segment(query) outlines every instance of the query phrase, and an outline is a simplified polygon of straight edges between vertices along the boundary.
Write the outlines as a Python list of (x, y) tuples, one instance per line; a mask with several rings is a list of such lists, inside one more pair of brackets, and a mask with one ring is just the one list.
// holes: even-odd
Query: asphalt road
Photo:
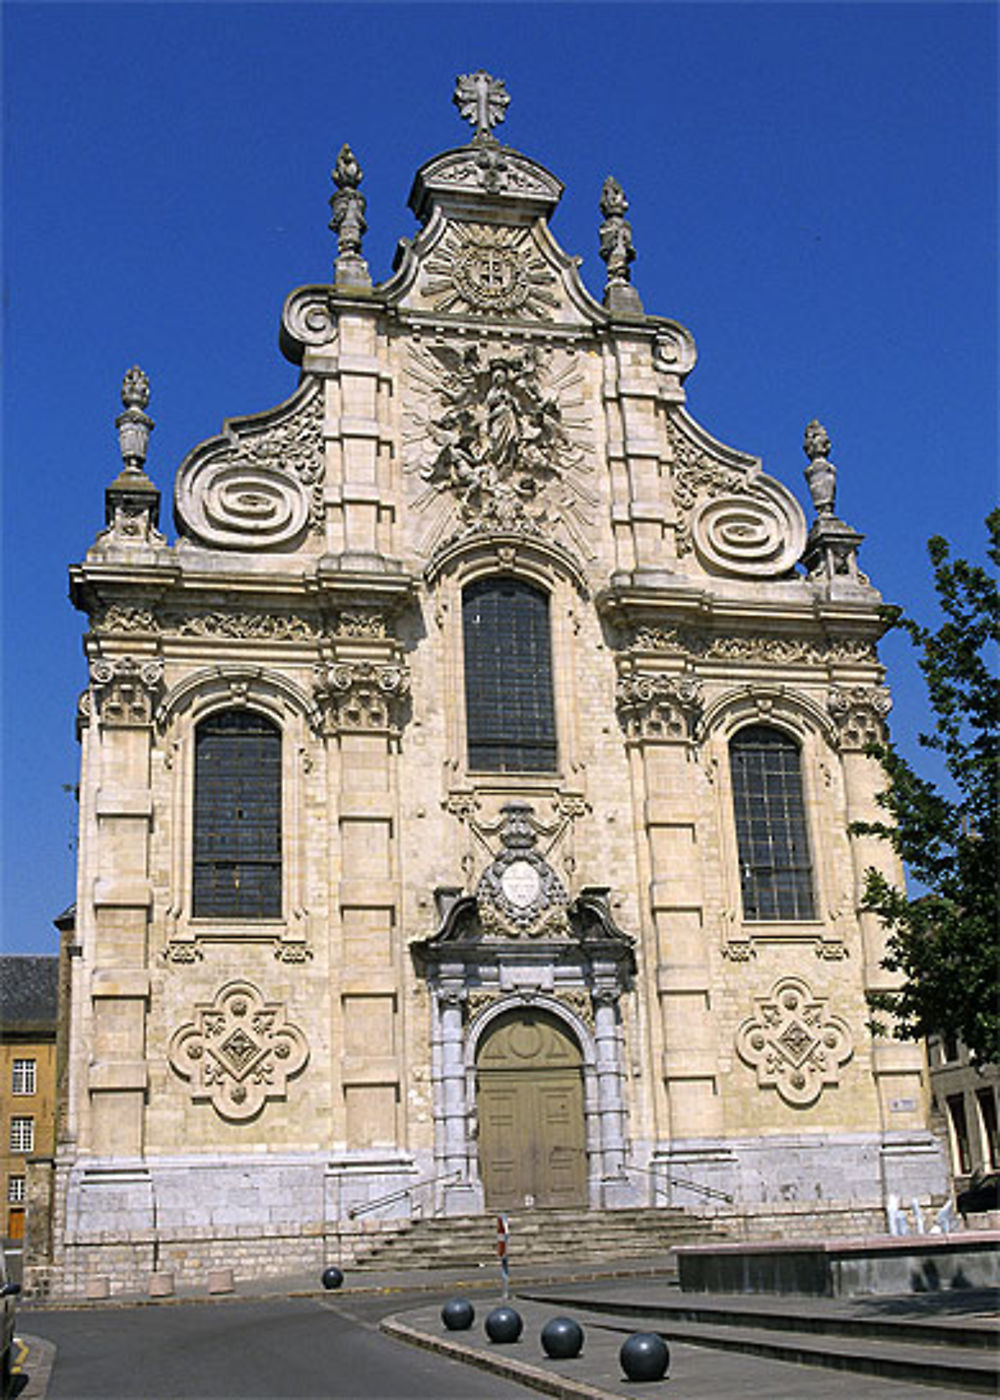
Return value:
[(42, 1338), (56, 1346), (55, 1358), (46, 1394), (49, 1400), (246, 1400), (282, 1400), (286, 1397), (313, 1397), (334, 1400), (520, 1400), (537, 1392), (385, 1337), (377, 1331), (379, 1317), (427, 1302), (426, 1295), (395, 1294), (380, 1296), (278, 1300), (262, 1302), (222, 1301), (179, 1305), (68, 1310), (20, 1309), (18, 1333)]

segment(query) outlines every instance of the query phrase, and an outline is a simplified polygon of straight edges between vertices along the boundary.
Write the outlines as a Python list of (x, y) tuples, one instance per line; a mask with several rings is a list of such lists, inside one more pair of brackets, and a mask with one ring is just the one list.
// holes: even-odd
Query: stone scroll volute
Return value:
[(198, 446), (186, 459), (178, 472), (175, 489), (175, 518), (181, 535), (213, 548), (246, 551), (285, 549), (323, 531), (323, 483), (322, 396), (317, 382), (309, 382), (281, 407), (253, 418), (229, 420), (222, 435)]

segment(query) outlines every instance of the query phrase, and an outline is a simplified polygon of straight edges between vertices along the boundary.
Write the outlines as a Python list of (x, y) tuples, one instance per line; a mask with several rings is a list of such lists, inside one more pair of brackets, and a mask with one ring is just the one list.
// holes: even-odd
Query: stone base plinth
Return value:
[(924, 1293), (996, 1286), (1000, 1281), (1000, 1232), (966, 1232), (949, 1235), (889, 1236), (837, 1241), (687, 1246), (677, 1248), (680, 1286), (686, 1292), (797, 1294), (832, 1297), (878, 1294)]

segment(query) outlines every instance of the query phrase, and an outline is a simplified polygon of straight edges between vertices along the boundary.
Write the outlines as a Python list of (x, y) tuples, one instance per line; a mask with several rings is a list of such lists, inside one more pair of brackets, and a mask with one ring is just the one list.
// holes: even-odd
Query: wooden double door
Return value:
[(553, 1015), (527, 1008), (498, 1019), (485, 1035), (477, 1056), (477, 1092), (480, 1167), (487, 1209), (504, 1210), (531, 1207), (586, 1207), (587, 1183), (581, 1050), (572, 1035)]

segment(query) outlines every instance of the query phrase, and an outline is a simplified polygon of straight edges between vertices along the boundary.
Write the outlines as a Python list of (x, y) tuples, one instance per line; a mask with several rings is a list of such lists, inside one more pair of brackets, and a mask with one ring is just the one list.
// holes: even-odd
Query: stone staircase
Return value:
[[(554, 1263), (605, 1264), (617, 1259), (638, 1260), (662, 1255), (675, 1246), (725, 1237), (725, 1232), (684, 1209), (665, 1207), (616, 1210), (541, 1210), (510, 1213), (508, 1253), (512, 1269), (541, 1269)], [(469, 1268), (497, 1265), (496, 1214), (437, 1217), (402, 1224), (397, 1232), (366, 1236), (356, 1241), (354, 1270)]]

